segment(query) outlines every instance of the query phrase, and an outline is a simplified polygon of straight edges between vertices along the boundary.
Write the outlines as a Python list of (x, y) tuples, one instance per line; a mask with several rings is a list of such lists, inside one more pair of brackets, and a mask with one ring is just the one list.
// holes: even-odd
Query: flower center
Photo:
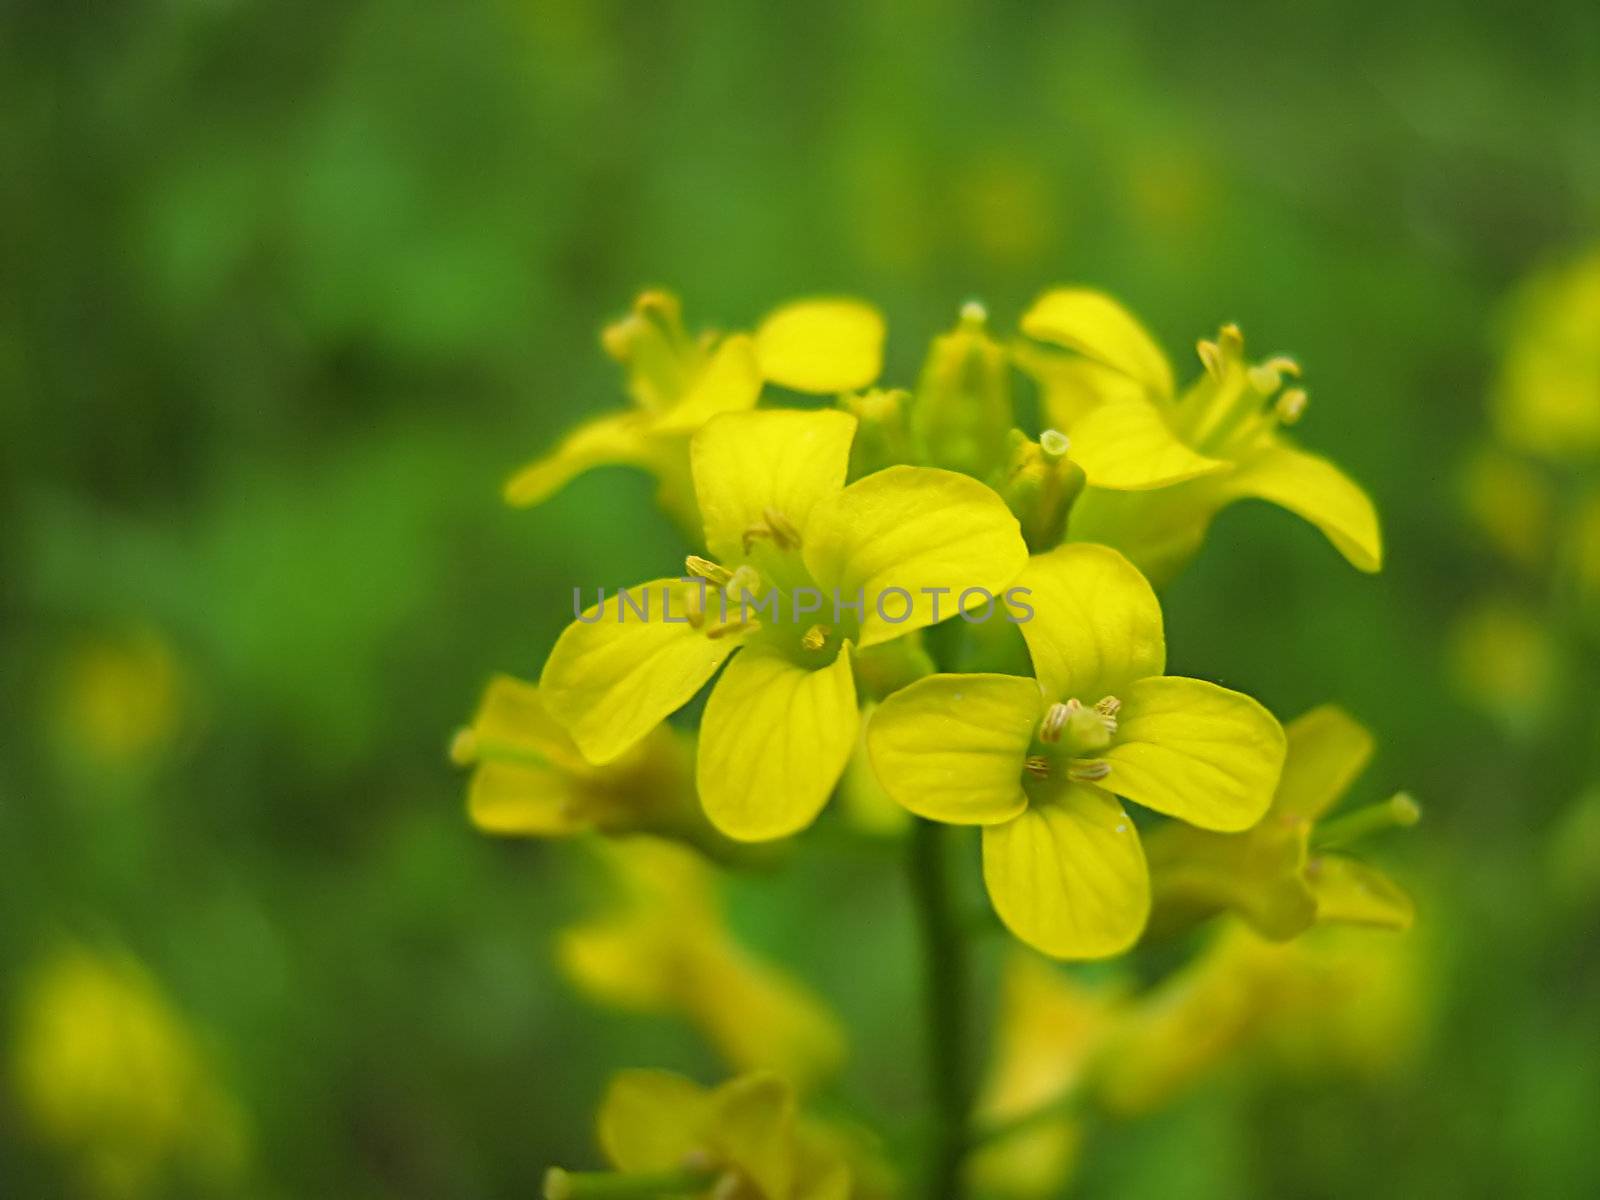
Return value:
[(1112, 745), (1116, 733), (1121, 703), (1115, 696), (1105, 696), (1091, 707), (1074, 698), (1051, 704), (1041, 721), (1035, 740), (1037, 748), (1025, 759), (1025, 771), (1033, 779), (1046, 780), (1063, 776), (1071, 781), (1090, 782), (1103, 779), (1110, 773), (1110, 764), (1097, 756)]
[(1305, 411), (1309, 400), (1304, 387), (1284, 387), (1285, 379), (1299, 379), (1301, 371), (1297, 361), (1281, 355), (1253, 365), (1245, 363), (1243, 336), (1236, 325), (1224, 325), (1216, 340), (1201, 340), (1196, 347), (1206, 373), (1183, 400), (1180, 421), (1190, 445), (1203, 454), (1224, 457), (1234, 456), (1277, 428), (1294, 424)]

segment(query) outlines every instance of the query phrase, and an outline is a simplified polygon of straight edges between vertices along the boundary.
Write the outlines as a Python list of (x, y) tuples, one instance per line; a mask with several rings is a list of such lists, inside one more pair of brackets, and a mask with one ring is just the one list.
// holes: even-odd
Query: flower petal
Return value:
[(1315, 820), (1331, 808), (1366, 767), (1375, 749), (1372, 735), (1341, 708), (1331, 704), (1315, 708), (1286, 725), (1287, 754), (1273, 807), (1274, 812), (1289, 817)]
[(780, 307), (765, 318), (755, 334), (755, 347), (762, 374), (770, 381), (795, 391), (824, 394), (854, 390), (871, 384), (880, 375), (886, 328), (881, 314), (872, 306), (857, 300), (842, 298), (799, 301)]
[(874, 711), (867, 730), (867, 746), (875, 772), (887, 793), (910, 811), (924, 817), (953, 824), (992, 824), (1016, 818), (1028, 804), (1021, 782), (1025, 757), (1042, 709), (1039, 687), (1034, 680), (1004, 675), (931, 675), (892, 694)]
[(1147, 869), (1138, 834), (1114, 796), (1091, 785), (1068, 785), (1054, 798), (1034, 803), (1015, 820), (983, 829), (984, 880), (999, 917), (1016, 936), (1045, 953), (1061, 958), (1099, 958), (1118, 954), (1136, 941), (1149, 914), (1150, 892)]
[(619, 464), (645, 465), (655, 456), (650, 441), (652, 426), (649, 415), (636, 411), (627, 411), (595, 419), (578, 426), (548, 455), (522, 468), (504, 485), (503, 496), (506, 503), (521, 508), (542, 503), (576, 476), (596, 466)]
[[(803, 548), (805, 564), (822, 589), (835, 589), (845, 601), (864, 596), (859, 645), (867, 647), (934, 623), (936, 606), (942, 618), (955, 615), (961, 594), (969, 589), (996, 596), (1029, 561), (1017, 520), (994, 490), (965, 475), (934, 468), (894, 466), (865, 477), (817, 506)], [(974, 594), (968, 597), (967, 609), (984, 608), (985, 598)], [(892, 588), (909, 593), (909, 599), (883, 594)], [(1004, 619), (991, 608), (988, 619)]]
[(1077, 421), (1070, 430), (1071, 459), (1084, 469), (1089, 485), (1121, 491), (1141, 491), (1171, 486), (1227, 468), (1227, 462), (1198, 454), (1182, 442), (1155, 405), (1140, 398), (1104, 402)]
[(710, 1099), (713, 1148), (758, 1186), (761, 1197), (789, 1197), (795, 1168), (794, 1143), (796, 1104), (792, 1086), (775, 1075), (760, 1071), (731, 1080), (714, 1090)]
[(1334, 464), (1280, 441), (1256, 456), (1241, 463), (1237, 471), (1221, 482), (1229, 498), (1260, 498), (1282, 506), (1317, 526), (1350, 563), (1363, 572), (1378, 572), (1382, 562), (1382, 537), (1376, 512), (1367, 494)]
[(1135, 379), (1157, 396), (1170, 396), (1173, 391), (1173, 375), (1164, 354), (1138, 321), (1125, 308), (1103, 293), (1083, 288), (1063, 288), (1044, 293), (1024, 316), (1020, 327), (1027, 336), (1060, 345)]
[(1415, 908), (1411, 897), (1383, 873), (1342, 855), (1323, 854), (1314, 858), (1308, 865), (1306, 876), (1315, 897), (1318, 922), (1333, 922), (1402, 930), (1409, 929), (1414, 922)]
[[(632, 605), (624, 610), (622, 593), (591, 607), (561, 634), (544, 666), (540, 686), (548, 710), (557, 715), (589, 761), (600, 764), (616, 760), (695, 694), (743, 639), (739, 632), (713, 639), (686, 621), (702, 590), (698, 584), (663, 578), (626, 590)], [(644, 605), (643, 617), (635, 609)]]
[(587, 772), (588, 765), (565, 729), (549, 711), (537, 686), (508, 675), (496, 674), (490, 679), (471, 725), (470, 733), (474, 756), (493, 755), (497, 752), (510, 751), (534, 761), (545, 760), (572, 771)]
[(1112, 748), (1101, 756), (1113, 768), (1104, 786), (1127, 799), (1205, 829), (1230, 832), (1251, 828), (1266, 813), (1283, 769), (1286, 736), (1276, 719), (1253, 698), (1205, 681), (1174, 677), (1137, 680), (1121, 696), (1120, 728)]
[(726, 835), (747, 842), (787, 836), (809, 825), (824, 807), (854, 748), (859, 717), (848, 649), (843, 649), (831, 665), (815, 670), (798, 665), (781, 652), (757, 644), (731, 663), (711, 693), (702, 719), (697, 768), (698, 788), (707, 817)]
[(1032, 616), (1020, 625), (1045, 696), (1051, 700), (1075, 697), (1088, 705), (1107, 695), (1115, 695), (1132, 680), (1163, 673), (1165, 662), (1165, 647), (1161, 609), (1152, 588), (1135, 567), (1114, 550), (1094, 544), (1072, 543), (1033, 558), (1015, 583), (1028, 590)]
[(512, 762), (484, 761), (475, 768), (468, 790), (468, 812), (474, 827), (488, 834), (551, 836), (570, 834), (588, 827), (588, 822), (581, 814), (583, 795), (570, 774), (555, 768)]
[(856, 421), (852, 416), (835, 410), (806, 411), (773, 409), (721, 415), (710, 419), (691, 440), (691, 465), (708, 548), (718, 559), (733, 560), (742, 557), (744, 531), (764, 521), (768, 510), (779, 513), (803, 532), (815, 504), (843, 488)]
[(706, 1091), (686, 1078), (660, 1070), (625, 1070), (613, 1076), (598, 1112), (598, 1136), (602, 1150), (614, 1166), (624, 1171), (658, 1171), (679, 1168), (688, 1154), (703, 1148), (710, 1099)]
[(753, 339), (747, 334), (736, 334), (724, 339), (717, 347), (704, 368), (679, 402), (659, 418), (657, 428), (663, 431), (691, 433), (709, 419), (723, 412), (745, 411), (754, 407), (760, 394), (762, 379), (756, 357)]

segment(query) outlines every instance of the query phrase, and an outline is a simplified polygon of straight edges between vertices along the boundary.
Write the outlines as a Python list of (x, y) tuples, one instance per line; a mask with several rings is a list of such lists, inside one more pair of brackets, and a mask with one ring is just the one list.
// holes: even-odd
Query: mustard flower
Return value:
[(591, 997), (629, 1011), (681, 1015), (700, 1029), (734, 1071), (772, 1069), (805, 1091), (839, 1067), (846, 1051), (843, 1033), (821, 999), (785, 972), (754, 957), (734, 940), (726, 925), (714, 873), (701, 857), (673, 844), (643, 837), (596, 844), (619, 893), (605, 914), (562, 931), (557, 944), (557, 960), (564, 974)]
[(586, 1195), (673, 1195), (760, 1200), (848, 1200), (854, 1194), (851, 1166), (833, 1139), (801, 1116), (790, 1084), (771, 1073), (751, 1073), (709, 1090), (677, 1074), (654, 1070), (628, 1070), (615, 1075), (602, 1102), (597, 1120), (601, 1149), (620, 1174), (571, 1172), (555, 1167), (545, 1177), (546, 1200), (579, 1200)]
[(1138, 322), (1113, 300), (1095, 291), (1067, 288), (1045, 293), (1022, 319), (1022, 330), (1030, 337), (1073, 352), (1080, 361), (1059, 368), (1036, 352), (1022, 355), (1041, 380), (1048, 422), (1070, 438), (1073, 457), (1090, 484), (1073, 510), (1068, 536), (1075, 540), (1100, 541), (1120, 549), (1158, 584), (1167, 581), (1196, 552), (1214, 515), (1232, 501), (1254, 497), (1278, 504), (1317, 526), (1351, 564), (1370, 573), (1381, 566), (1381, 536), (1375, 509), (1362, 489), (1327, 460), (1299, 449), (1283, 430), (1300, 419), (1308, 402), (1295, 361), (1280, 356), (1252, 365), (1244, 359), (1242, 336), (1235, 325), (1224, 326), (1216, 339), (1198, 343), (1204, 373), (1180, 395), (1166, 357)]
[(687, 448), (690, 435), (712, 415), (750, 409), (756, 404), (765, 380), (799, 391), (827, 393), (867, 386), (881, 369), (884, 324), (876, 310), (856, 300), (830, 299), (794, 302), (771, 313), (754, 334), (691, 336), (684, 327), (679, 299), (663, 291), (646, 291), (636, 299), (631, 314), (606, 328), (601, 339), (604, 350), (625, 368), (632, 408), (588, 421), (569, 434), (554, 451), (523, 468), (504, 486), (506, 502), (522, 507), (541, 503), (580, 473), (597, 466), (619, 464), (643, 467), (659, 477), (663, 505), (689, 525), (694, 521), (693, 495), (688, 476)]
[(1286, 725), (1287, 751), (1283, 773), (1271, 807), (1261, 823), (1241, 833), (1222, 834), (1174, 824), (1155, 832), (1146, 842), (1156, 898), (1153, 926), (1174, 927), (1220, 911), (1234, 911), (1264, 937), (1280, 940), (1299, 935), (1314, 924), (1343, 923), (1406, 930), (1412, 923), (1415, 908), (1409, 896), (1380, 871), (1338, 851), (1364, 835), (1384, 828), (1414, 824), (1419, 812), (1407, 795), (1330, 820), (1326, 816), (1365, 768), (1375, 748), (1371, 734), (1339, 707), (1325, 704)]
[(785, 836), (810, 825), (828, 799), (855, 746), (860, 717), (851, 657), (940, 619), (975, 604), (974, 593), (999, 594), (1028, 559), (1016, 520), (994, 492), (966, 476), (931, 468), (893, 467), (844, 486), (855, 419), (842, 412), (773, 410), (717, 417), (695, 434), (690, 451), (708, 558), (690, 556), (687, 579), (660, 579), (594, 604), (561, 634), (545, 665), (540, 685), (548, 703), (586, 757), (599, 764), (616, 760), (695, 694), (728, 661), (708, 698), (700, 728), (696, 776), (701, 803), (714, 826), (733, 838), (752, 842)]
[(1165, 644), (1160, 607), (1146, 579), (1121, 555), (1101, 545), (1070, 544), (1033, 558), (1016, 582), (1029, 590), (1032, 616), (1020, 624), (1037, 678), (992, 674), (929, 676), (888, 697), (875, 714), (867, 737), (874, 767), (890, 795), (914, 813), (936, 821), (983, 826), (984, 879), (998, 915), (1018, 937), (1048, 954), (1066, 958), (1104, 957), (1123, 951), (1140, 936), (1150, 905), (1150, 882), (1139, 837), (1118, 796), (1205, 829), (1242, 830), (1254, 824), (1268, 808), (1282, 768), (1285, 736), (1275, 719), (1256, 700), (1205, 681), (1164, 676)]
[(661, 726), (612, 762), (597, 765), (586, 760), (564, 727), (553, 717), (538, 686), (498, 674), (489, 682), (472, 723), (457, 734), (451, 745), (452, 761), (472, 768), (467, 800), (470, 819), (484, 833), (518, 836), (562, 837), (592, 830), (610, 834), (637, 831), (671, 834), (694, 840), (704, 832), (693, 794), (691, 741), (674, 730)]

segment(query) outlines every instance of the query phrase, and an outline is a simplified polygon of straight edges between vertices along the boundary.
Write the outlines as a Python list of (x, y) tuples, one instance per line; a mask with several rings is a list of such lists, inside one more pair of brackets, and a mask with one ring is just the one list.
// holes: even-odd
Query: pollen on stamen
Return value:
[(1067, 772), (1068, 779), (1077, 782), (1096, 782), (1104, 779), (1110, 774), (1111, 764), (1102, 760), (1079, 760), (1070, 765)]
[(830, 629), (819, 624), (809, 627), (802, 636), (801, 641), (803, 648), (809, 651), (817, 651), (823, 649)]
[(1054, 743), (1059, 741), (1064, 727), (1080, 703), (1073, 699), (1064, 703), (1058, 702), (1051, 705), (1041, 722), (1038, 736), (1042, 742)]
[(1197, 343), (1197, 352), (1207, 374), (1217, 381), (1222, 380), (1224, 365), (1221, 351), (1217, 343), (1207, 339), (1200, 339)]
[(1024, 762), (1024, 769), (1031, 776), (1037, 779), (1043, 780), (1048, 778), (1050, 774), (1050, 764), (1049, 759), (1042, 755), (1029, 755)]
[(718, 586), (726, 585), (733, 578), (733, 572), (718, 563), (696, 555), (689, 555), (686, 559), (686, 571), (691, 576), (702, 579)]

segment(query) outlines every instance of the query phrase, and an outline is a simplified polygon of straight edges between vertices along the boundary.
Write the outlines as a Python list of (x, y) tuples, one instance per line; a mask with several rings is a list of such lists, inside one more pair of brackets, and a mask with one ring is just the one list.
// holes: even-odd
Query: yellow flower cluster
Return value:
[[(1362, 834), (1416, 819), (1408, 798), (1323, 820), (1371, 754), (1368, 734), (1335, 707), (1316, 710), (1285, 729), (1256, 699), (1208, 681), (1171, 675), (1157, 591), (1196, 555), (1217, 512), (1237, 499), (1264, 498), (1310, 521), (1360, 571), (1379, 569), (1383, 544), (1372, 503), (1336, 466), (1296, 446), (1287, 431), (1308, 409), (1299, 364), (1284, 356), (1249, 361), (1236, 326), (1201, 341), (1188, 384), (1134, 317), (1096, 290), (1055, 288), (1024, 313), (1017, 336), (996, 337), (982, 306), (966, 304), (953, 328), (933, 340), (913, 387), (884, 386), (885, 321), (869, 304), (838, 298), (789, 303), (747, 333), (689, 335), (675, 297), (650, 291), (601, 340), (624, 369), (631, 408), (590, 422), (507, 484), (512, 503), (537, 504), (582, 470), (614, 462), (647, 468), (695, 544), (680, 570), (580, 605), (548, 656), (537, 686), (497, 678), (454, 755), (475, 768), (469, 802), (474, 821), (492, 832), (541, 835), (657, 833), (726, 856), (806, 830), (839, 790), (888, 798), (920, 822), (981, 828), (984, 881), (997, 916), (1021, 941), (1057, 959), (1103, 958), (1227, 911), (1277, 940), (1330, 921), (1404, 928), (1411, 902), (1382, 875), (1341, 851)], [(790, 1092), (837, 1059), (842, 1042), (801, 989), (734, 950), (693, 859), (652, 841), (646, 850), (609, 852), (628, 898), (611, 918), (570, 933), (561, 950), (566, 971), (594, 996), (638, 1009), (680, 1012), (701, 1027), (735, 1070), (772, 1069), (706, 1093), (673, 1076), (626, 1075), (602, 1107), (602, 1144), (624, 1174), (691, 1173), (678, 1188), (766, 1198), (865, 1194), (797, 1125)], [(619, 1195), (615, 1182), (556, 1172), (551, 1195)], [(693, 734), (673, 718), (710, 685)], [(655, 1112), (657, 1133), (623, 1133)], [(1042, 427), (1024, 428), (1031, 388)], [(871, 818), (875, 830), (895, 834), (907, 823)]]

